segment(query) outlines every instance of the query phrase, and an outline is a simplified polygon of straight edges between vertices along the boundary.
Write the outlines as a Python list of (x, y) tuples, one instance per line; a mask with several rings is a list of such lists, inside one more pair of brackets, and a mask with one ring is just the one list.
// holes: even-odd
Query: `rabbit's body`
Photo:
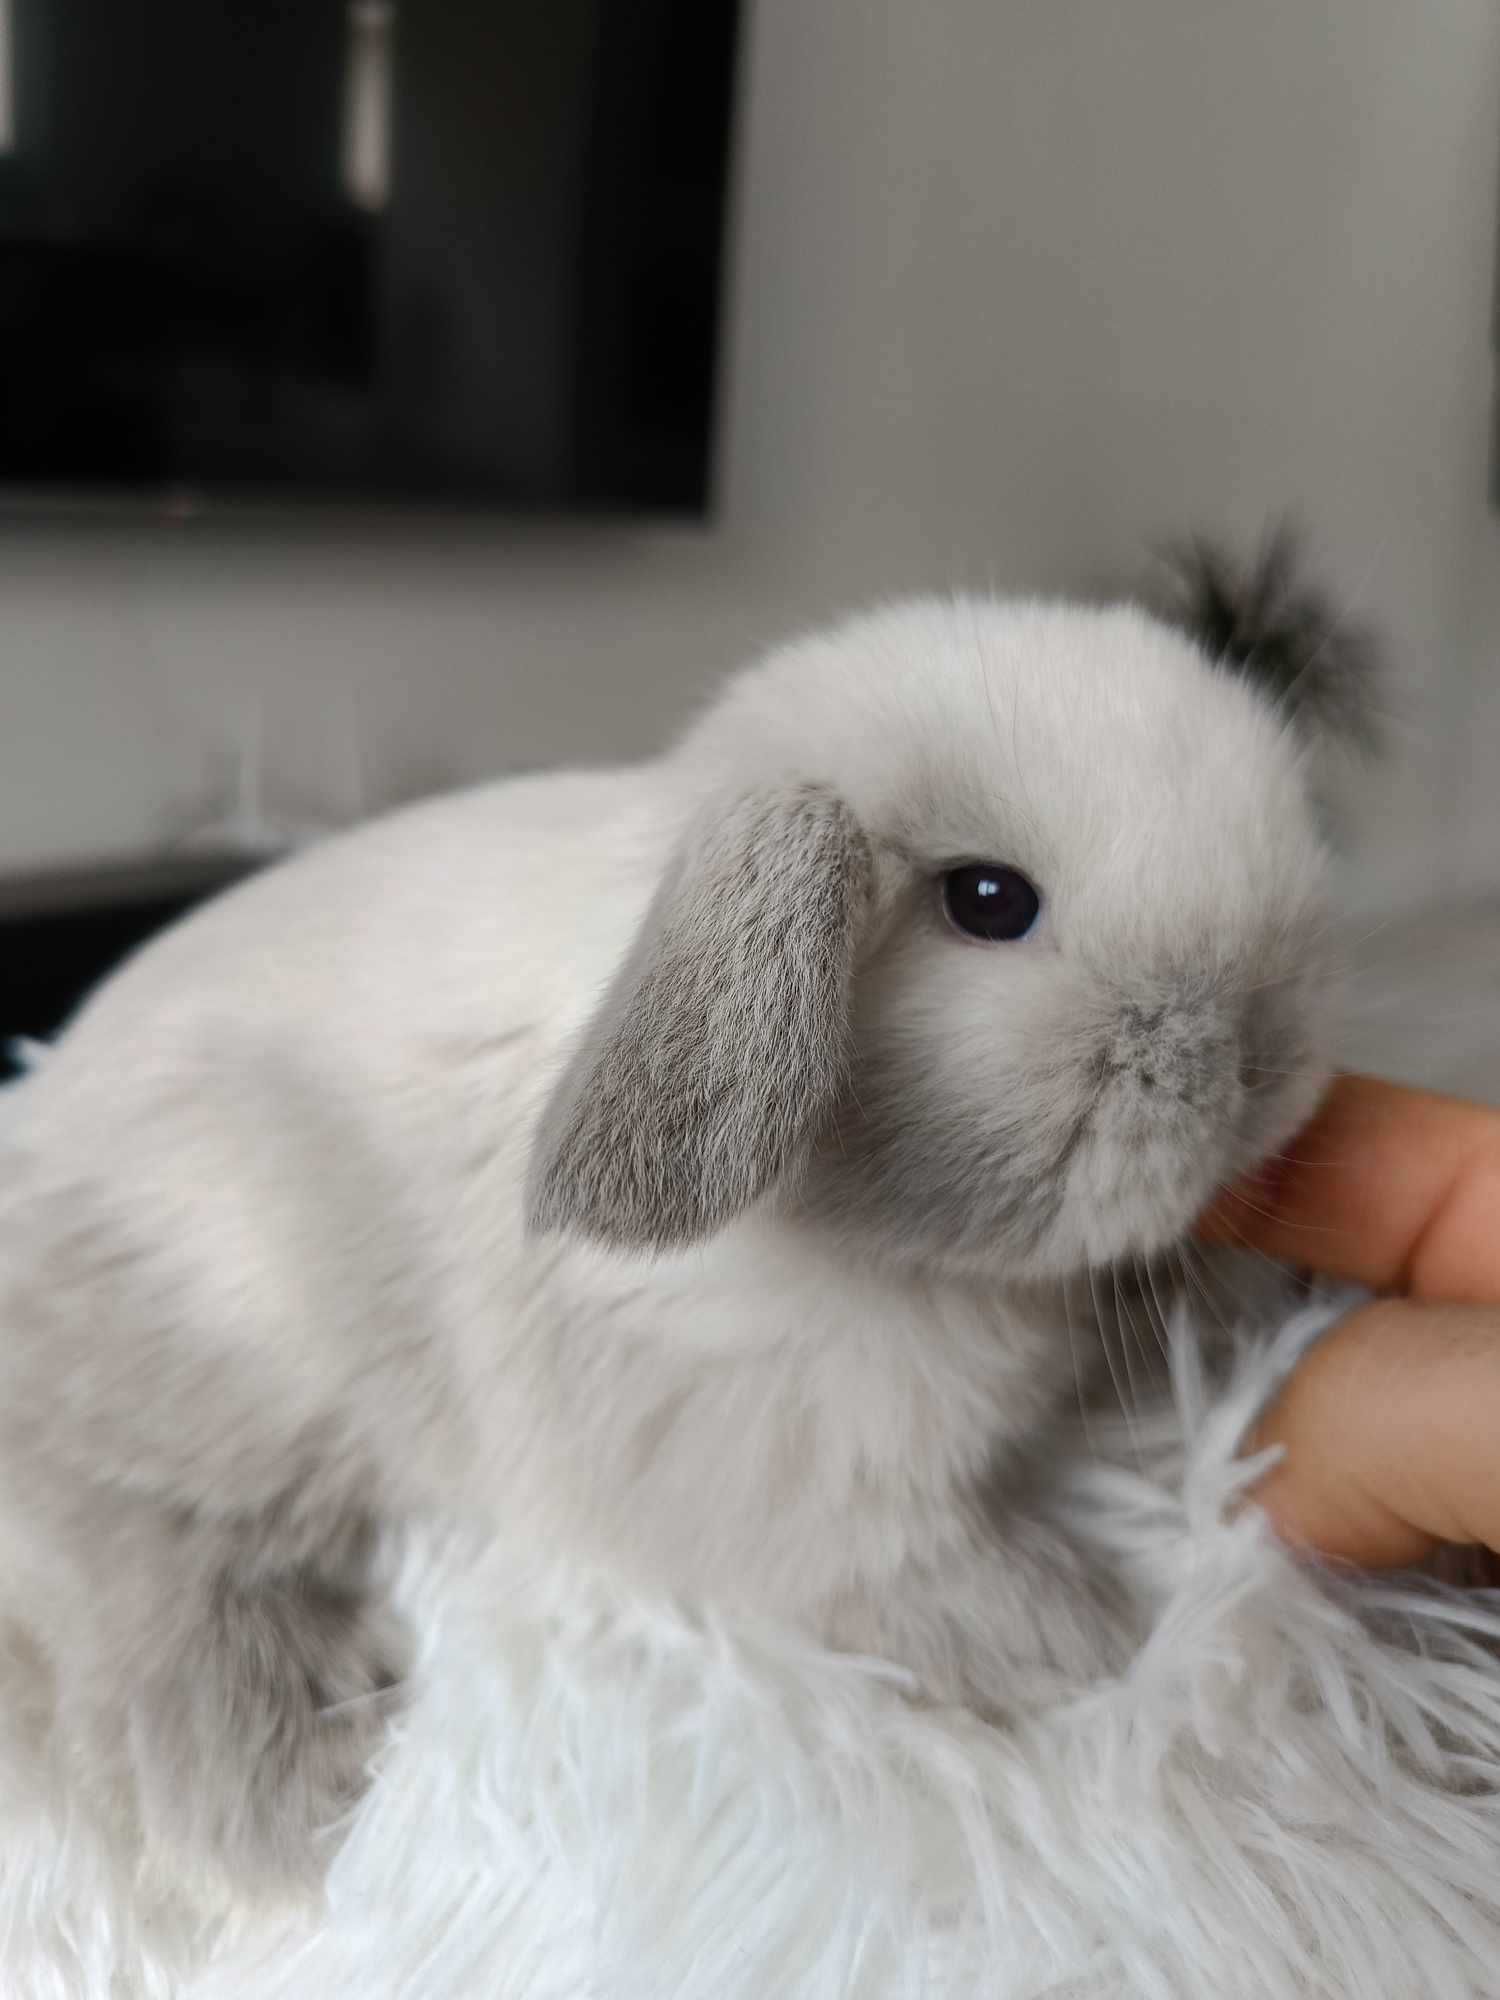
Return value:
[[(976, 1286), (940, 1287), (837, 1255), (818, 1233), (747, 1217), (710, 1242), (638, 1263), (582, 1243), (528, 1236), (518, 1198), (533, 1129), (565, 1055), (647, 905), (664, 857), (645, 808), (661, 798), (657, 772), (506, 783), (411, 810), (261, 878), (161, 941), (110, 984), (14, 1105), (4, 1226), (4, 1428), (80, 1475), (228, 1514), (263, 1508), (295, 1491), (303, 1443), (324, 1486), (344, 1459), (350, 1500), (379, 1493), (389, 1506), (482, 1509), (527, 1544), (633, 1557), (649, 1581), (792, 1610), (826, 1597), (849, 1569), (848, 1546), (819, 1547), (796, 1503), (849, 1511), (854, 1488), (878, 1503), (888, 1460), (891, 1510), (982, 1471), (995, 1429), (1028, 1433), (1071, 1374), (1066, 1348)], [(898, 1518), (860, 1532), (863, 1565), (887, 1563), (903, 1542)], [(593, 888), (601, 853), (611, 857), (608, 907)], [(59, 1423), (59, 1384), (79, 1391)], [(143, 1365), (164, 1393), (140, 1395)]]
[[(1109, 1664), (1116, 1635), (1108, 1594), (1024, 1508), (995, 1499), (1073, 1393), (1080, 1354), (1060, 1309), (1059, 1280), (1178, 1237), (1218, 1181), (1285, 1138), (1319, 1089), (1318, 857), (1298, 748), (1257, 697), (1137, 613), (930, 605), (886, 615), (753, 673), (669, 758), (628, 772), (516, 780), (408, 811), (270, 872), (151, 947), (107, 986), (6, 1109), (0, 1195), (0, 1469), (14, 1595), (56, 1665), (61, 1710), (82, 1730), (120, 1718), (150, 1824), (248, 1871), (299, 1872), (311, 1834), (355, 1791), (376, 1718), (402, 1652), (367, 1584), (371, 1529), (414, 1514), (465, 1515), (524, 1548), (605, 1563), (646, 1586), (769, 1614), (909, 1666), (930, 1692), (1001, 1709), (1014, 1678), (1039, 1665), (1078, 1676)], [(979, 949), (945, 931), (929, 883), (948, 863), (998, 852), (1022, 856), (1048, 897), (1043, 938)]]

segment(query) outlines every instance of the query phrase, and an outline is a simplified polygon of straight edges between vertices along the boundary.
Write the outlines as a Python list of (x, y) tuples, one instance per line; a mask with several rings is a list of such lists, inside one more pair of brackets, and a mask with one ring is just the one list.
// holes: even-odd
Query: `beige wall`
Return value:
[(1376, 898), (1500, 870), (1500, 519), (1485, 508), (1492, 282), (1500, 160), (1500, 6), (1486, 0), (758, 0), (746, 65), (721, 516), (712, 530), (644, 532), (399, 524), (0, 527), (0, 864), (135, 846), (171, 832), (235, 749), (262, 742), (276, 801), (341, 814), (435, 778), (646, 749), (730, 660), (808, 614), (909, 585), (1065, 588), (1128, 574), (1151, 538), (1190, 523), (1252, 534), (1268, 510), (1299, 504), (1354, 605), (1392, 630), (1404, 677), (1403, 770), (1376, 788), (1360, 888)]

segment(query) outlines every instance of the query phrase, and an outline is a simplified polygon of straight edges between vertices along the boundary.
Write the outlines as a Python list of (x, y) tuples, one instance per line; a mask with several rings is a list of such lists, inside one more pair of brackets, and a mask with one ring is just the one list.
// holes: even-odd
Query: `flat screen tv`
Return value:
[(700, 512), (708, 497), (737, 0), (0, 0), (0, 498), (149, 496), (178, 505), (233, 499), (422, 502), (548, 510)]

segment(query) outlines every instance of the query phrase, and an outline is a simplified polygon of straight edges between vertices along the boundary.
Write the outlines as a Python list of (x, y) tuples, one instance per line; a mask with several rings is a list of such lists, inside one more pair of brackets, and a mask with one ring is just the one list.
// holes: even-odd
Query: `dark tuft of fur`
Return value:
[(1373, 633), (1338, 609), (1304, 570), (1301, 540), (1291, 526), (1283, 525), (1268, 535), (1254, 561), (1245, 564), (1210, 539), (1195, 536), (1163, 551), (1161, 583), (1150, 593), (1153, 610), (1197, 640), (1209, 656), (1262, 688), (1291, 720), (1319, 735), (1342, 740), (1370, 753), (1379, 748), (1382, 736), (1375, 702), (1383, 674), (1382, 650)]

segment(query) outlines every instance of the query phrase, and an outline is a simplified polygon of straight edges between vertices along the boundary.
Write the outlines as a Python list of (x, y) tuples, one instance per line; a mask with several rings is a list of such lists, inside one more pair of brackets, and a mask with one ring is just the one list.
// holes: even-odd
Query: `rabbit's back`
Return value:
[(505, 1299), (522, 1253), (519, 1195), (531, 1125), (566, 1044), (638, 919), (660, 865), (660, 798), (644, 770), (514, 780), (403, 811), (270, 870), (154, 941), (99, 991), (7, 1107), (0, 1195), (0, 1373), (9, 1459), (61, 1458), (60, 1472), (223, 1494), (226, 1509), (264, 1505), (285, 1487), (288, 1450), (322, 1464), (367, 1429), (404, 1431), (404, 1475), (452, 1482), (455, 1448), (474, 1410), (467, 1349), (504, 1340)]

